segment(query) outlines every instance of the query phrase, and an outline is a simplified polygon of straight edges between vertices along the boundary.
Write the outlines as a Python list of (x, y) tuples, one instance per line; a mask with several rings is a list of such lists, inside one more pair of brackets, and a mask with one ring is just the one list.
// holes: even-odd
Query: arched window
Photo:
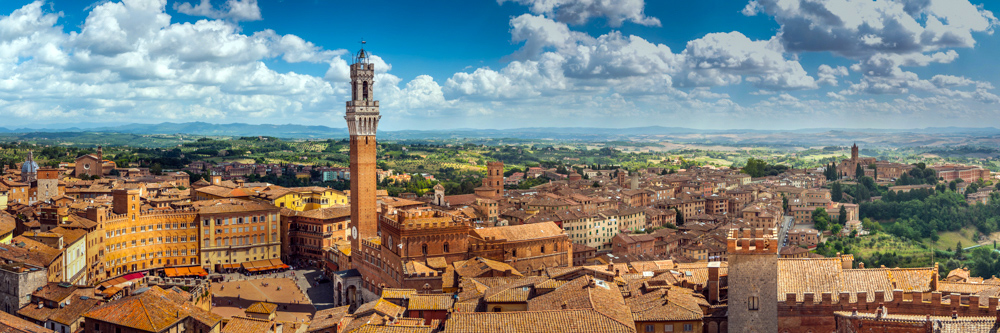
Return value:
[(493, 312), (501, 312), (501, 308), (499, 307), (494, 307), (493, 310)]
[(357, 100), (357, 86), (356, 82), (352, 82), (352, 100)]
[(422, 244), (422, 249), (421, 247), (422, 253), (422, 254), (426, 256), (428, 253), (428, 248), (427, 244)]
[(369, 95), (368, 90), (368, 82), (366, 81), (364, 82), (363, 83), (363, 96), (362, 96), (364, 100), (368, 100)]
[(756, 311), (759, 310), (759, 302), (758, 297), (754, 296), (750, 296), (748, 300), (748, 310), (752, 311)]
[(545, 253), (545, 247), (543, 244), (540, 248), (540, 253), (543, 254)]
[(443, 245), (443, 249), (445, 253), (446, 253), (450, 252), (450, 248), (449, 243), (445, 242)]

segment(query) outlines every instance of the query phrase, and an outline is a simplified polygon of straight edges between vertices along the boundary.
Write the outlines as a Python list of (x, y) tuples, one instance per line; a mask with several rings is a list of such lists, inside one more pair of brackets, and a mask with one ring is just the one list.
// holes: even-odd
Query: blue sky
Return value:
[(376, 98), (382, 102), (382, 129), (511, 128), (545, 126), (631, 127), (652, 125), (703, 128), (791, 129), (825, 127), (866, 128), (915, 128), (933, 126), (1000, 126), (1000, 101), (994, 83), (1000, 71), (994, 64), (1000, 43), (995, 35), (997, 3), (972, 0), (705, 0), (701, 1), (577, 0), (428, 1), (212, 0), (42, 1), (10, 0), (0, 2), (0, 127), (44, 127), (51, 124), (185, 121), (314, 124), (344, 128), (343, 104), (347, 96), (346, 68), (362, 37), (377, 59)]

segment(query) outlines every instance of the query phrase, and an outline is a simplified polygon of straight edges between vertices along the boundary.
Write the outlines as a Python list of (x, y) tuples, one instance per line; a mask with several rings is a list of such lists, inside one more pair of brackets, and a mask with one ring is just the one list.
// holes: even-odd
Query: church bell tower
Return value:
[(353, 62), (350, 66), (351, 86), (351, 100), (346, 102), (346, 113), (345, 117), (350, 135), (351, 221), (350, 237), (353, 251), (358, 251), (361, 239), (377, 237), (376, 192), (377, 179), (376, 172), (376, 130), (380, 118), (379, 103), (373, 98), (374, 66), (370, 61), (370, 55), (362, 48), (353, 58)]

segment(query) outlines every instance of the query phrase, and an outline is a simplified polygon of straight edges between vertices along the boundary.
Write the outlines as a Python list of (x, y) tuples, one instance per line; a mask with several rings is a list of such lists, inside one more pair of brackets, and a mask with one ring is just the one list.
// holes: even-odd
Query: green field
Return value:
[(939, 250), (945, 251), (949, 249), (954, 250), (958, 242), (961, 242), (962, 246), (965, 247), (976, 245), (977, 242), (971, 238), (975, 232), (974, 228), (969, 227), (956, 232), (945, 232), (939, 233), (939, 239), (937, 242), (933, 242), (929, 239), (924, 240), (925, 244)]
[(849, 242), (853, 253), (857, 256), (867, 257), (877, 252), (882, 253), (895, 253), (900, 256), (923, 255), (929, 255), (930, 250), (922, 246), (922, 243), (910, 240), (904, 240), (892, 235), (884, 233), (871, 236), (857, 238), (853, 241)]

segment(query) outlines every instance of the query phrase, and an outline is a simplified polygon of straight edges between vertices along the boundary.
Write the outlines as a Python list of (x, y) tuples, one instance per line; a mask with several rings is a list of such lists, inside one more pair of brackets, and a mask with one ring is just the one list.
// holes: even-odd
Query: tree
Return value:
[(789, 208), (789, 202), (787, 197), (786, 197), (783, 193), (782, 198), (783, 211), (787, 212)]
[(955, 258), (958, 259), (964, 259), (963, 256), (963, 252), (964, 250), (962, 246), (961, 241), (958, 241), (955, 250)]
[(841, 203), (839, 211), (838, 222), (841, 226), (846, 225), (847, 219), (847, 215), (846, 206), (842, 204)]
[(818, 207), (812, 213), (812, 220), (814, 223), (817, 230), (827, 230), (829, 226), (829, 216), (825, 209), (826, 208)]
[(844, 199), (843, 198), (843, 191), (842, 186), (840, 182), (834, 182), (831, 186), (831, 200), (835, 202), (839, 202)]
[(150, 168), (150, 172), (154, 175), (162, 175), (162, 166), (158, 163), (154, 163)]
[(824, 174), (828, 181), (832, 181), (837, 179), (839, 175), (836, 169), (836, 166), (834, 162), (831, 162), (828, 166), (827, 164)]
[(683, 225), (684, 223), (684, 216), (682, 212), (676, 207), (674, 209), (676, 213), (676, 225)]
[(949, 189), (954, 192), (957, 192), (957, 182), (953, 180), (949, 184)]
[(861, 164), (859, 162), (857, 165), (856, 163), (855, 178), (856, 179), (861, 179), (859, 178), (865, 175), (864, 170)]
[(765, 174), (765, 169), (767, 165), (765, 161), (755, 158), (751, 157), (747, 162), (747, 164), (742, 168), (742, 172), (749, 175), (754, 178), (763, 177)]

